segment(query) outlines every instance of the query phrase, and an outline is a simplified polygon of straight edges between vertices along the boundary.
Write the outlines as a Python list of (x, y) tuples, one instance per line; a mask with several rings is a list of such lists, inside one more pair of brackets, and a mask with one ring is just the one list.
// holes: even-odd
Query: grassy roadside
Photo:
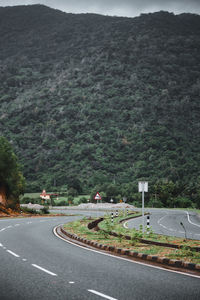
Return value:
[[(103, 222), (99, 223), (99, 228), (105, 230), (109, 231), (113, 231), (119, 234), (134, 236), (134, 235), (138, 237), (143, 238), (157, 242), (165, 243), (169, 243), (187, 246), (193, 247), (198, 246), (200, 247), (200, 241), (196, 240), (190, 240), (188, 239), (186, 240), (182, 238), (172, 236), (168, 236), (156, 234), (150, 229), (149, 233), (148, 234), (146, 229), (145, 233), (143, 237), (142, 230), (141, 228), (140, 230), (124, 228), (119, 222), (123, 220), (125, 218), (121, 213), (118, 218), (114, 218), (113, 223), (113, 227), (110, 221), (110, 217), (109, 215), (105, 216), (105, 218)], [(134, 217), (141, 216), (141, 214), (139, 213), (135, 213), (133, 214), (129, 214), (128, 217)]]
[(127, 240), (122, 237), (117, 237), (111, 236), (103, 230), (111, 230), (121, 234), (127, 234), (127, 233), (120, 223), (119, 225), (118, 222), (121, 217), (117, 218), (116, 217), (113, 226), (111, 223), (110, 217), (107, 216), (104, 221), (99, 224), (100, 229), (99, 231), (89, 230), (87, 226), (92, 220), (84, 219), (77, 221), (65, 224), (64, 229), (69, 232), (76, 234), (81, 237), (106, 245), (114, 246), (116, 247), (151, 255), (156, 255), (166, 257), (172, 259), (179, 259), (184, 261), (196, 263), (200, 263), (200, 252), (193, 251), (187, 248), (190, 246), (198, 246), (200, 245), (199, 241), (186, 240), (174, 237), (167, 237), (158, 235), (151, 233), (151, 235), (145, 235), (145, 238), (152, 239), (153, 237), (157, 241), (161, 241), (179, 244), (184, 246), (183, 249), (176, 249), (159, 246), (144, 244), (138, 241), (138, 237), (141, 237), (141, 232), (134, 230), (130, 231), (132, 238), (131, 240)]

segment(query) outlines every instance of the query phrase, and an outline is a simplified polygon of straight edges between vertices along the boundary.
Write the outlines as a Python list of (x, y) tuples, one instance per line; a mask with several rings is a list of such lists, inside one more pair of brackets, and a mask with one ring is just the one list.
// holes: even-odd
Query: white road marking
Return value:
[(5, 230), (7, 228), (2, 228), (0, 231), (0, 232)]
[(166, 227), (160, 223), (162, 219), (164, 219), (167, 215), (167, 214), (163, 216), (157, 221), (158, 224), (164, 227)]
[(27, 259), (22, 259), (22, 261), (27, 261)]
[(186, 215), (187, 213), (188, 222), (193, 225), (199, 227), (200, 227), (200, 225), (193, 223), (190, 219), (188, 211), (185, 211)]
[(171, 228), (169, 228), (162, 224), (161, 221), (162, 220), (169, 214), (167, 212), (167, 214), (161, 217), (157, 222), (160, 226), (167, 230), (173, 232), (175, 232), (178, 231)]
[(0, 243), (0, 247), (3, 247), (3, 244)]
[(174, 232), (178, 230), (171, 229), (173, 228), (168, 228), (168, 230)]
[(106, 295), (102, 293), (98, 292), (94, 290), (87, 290), (90, 292), (97, 295), (102, 297), (106, 299), (113, 300), (117, 300), (117, 299)]
[(68, 243), (72, 245), (83, 249), (87, 251), (91, 251), (102, 255), (108, 256), (115, 259), (118, 259), (136, 264), (142, 265), (147, 267), (156, 269), (161, 270), (167, 272), (175, 273), (181, 275), (192, 277), (200, 279), (200, 276), (191, 274), (189, 274), (179, 271), (171, 270), (160, 267), (154, 265), (150, 265), (142, 262), (136, 261), (131, 260), (131, 259), (120, 257), (107, 253), (101, 252), (97, 250), (92, 249), (76, 244), (67, 240), (63, 238), (57, 234), (56, 229), (57, 228), (62, 225), (57, 225), (53, 230), (54, 234), (59, 238), (63, 240), (63, 241)]
[(73, 281), (69, 281), (69, 284), (74, 284), (76, 282)]
[(6, 227), (7, 229), (12, 228), (12, 226), (10, 225)]
[(128, 221), (127, 221), (123, 224), (124, 228), (128, 229), (128, 224), (127, 226)]
[(35, 264), (32, 264), (32, 266), (44, 272), (53, 276), (57, 276), (58, 275), (50, 271)]
[(20, 224), (16, 224), (14, 225), (15, 227), (20, 226)]
[(16, 257), (21, 257), (19, 255), (10, 250), (6, 250), (7, 252)]

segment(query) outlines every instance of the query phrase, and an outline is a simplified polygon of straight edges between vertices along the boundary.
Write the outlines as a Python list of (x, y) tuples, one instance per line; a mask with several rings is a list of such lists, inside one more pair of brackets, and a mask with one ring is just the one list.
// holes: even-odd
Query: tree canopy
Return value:
[(0, 136), (0, 186), (5, 188), (7, 201), (11, 203), (10, 201), (11, 199), (14, 204), (18, 203), (19, 197), (19, 195), (23, 194), (25, 186), (25, 181), (20, 169), (16, 155), (15, 155), (11, 146), (7, 140), (4, 137)]

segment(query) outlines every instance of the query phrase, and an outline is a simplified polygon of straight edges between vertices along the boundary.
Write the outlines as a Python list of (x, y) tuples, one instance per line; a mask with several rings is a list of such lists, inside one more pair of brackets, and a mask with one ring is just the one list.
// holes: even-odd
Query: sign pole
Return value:
[(141, 180), (138, 184), (138, 191), (141, 192), (142, 192), (142, 222), (143, 234), (144, 236), (144, 227), (145, 229), (144, 222), (144, 192), (148, 192), (148, 182), (142, 181)]
[(143, 228), (143, 236), (144, 234), (144, 184), (142, 184), (142, 214)]

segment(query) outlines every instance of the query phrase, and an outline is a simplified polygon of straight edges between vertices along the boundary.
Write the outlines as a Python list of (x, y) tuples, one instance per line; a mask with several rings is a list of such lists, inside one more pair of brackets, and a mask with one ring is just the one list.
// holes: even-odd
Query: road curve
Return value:
[(54, 235), (52, 230), (56, 225), (74, 220), (79, 217), (57, 217), (49, 218), (44, 218), (6, 219), (0, 221), (0, 300), (25, 299), (25, 300), (54, 299), (81, 300), (88, 299), (132, 300), (149, 299), (191, 299), (195, 300), (200, 298), (200, 277), (173, 272), (145, 265), (87, 250), (65, 242)]
[[(200, 240), (200, 217), (196, 213), (189, 211), (181, 210), (159, 209), (147, 209), (150, 213), (150, 225), (155, 233), (173, 236), (181, 237), (185, 237), (192, 239)], [(134, 228), (138, 229), (141, 224), (142, 226), (142, 217), (130, 220), (126, 224), (128, 228)], [(145, 226), (147, 218), (145, 215)]]

